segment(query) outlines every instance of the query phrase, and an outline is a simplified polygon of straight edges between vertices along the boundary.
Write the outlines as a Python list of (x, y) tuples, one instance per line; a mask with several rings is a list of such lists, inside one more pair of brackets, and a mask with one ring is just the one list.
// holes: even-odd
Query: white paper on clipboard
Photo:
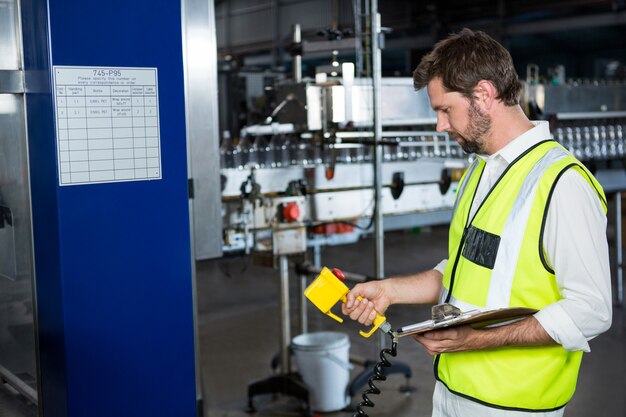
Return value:
[(475, 328), (479, 328), (493, 326), (508, 324), (511, 322), (516, 321), (533, 314), (539, 311), (531, 308), (515, 307), (513, 308), (505, 308), (486, 311), (472, 310), (455, 317), (439, 321), (429, 320), (405, 326), (397, 330), (398, 337), (424, 333), (429, 331), (465, 325), (471, 325)]

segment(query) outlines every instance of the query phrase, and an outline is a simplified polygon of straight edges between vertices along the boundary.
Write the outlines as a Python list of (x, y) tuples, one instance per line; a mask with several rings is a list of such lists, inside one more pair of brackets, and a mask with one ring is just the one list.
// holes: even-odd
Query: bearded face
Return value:
[(491, 128), (491, 119), (488, 114), (483, 113), (476, 103), (475, 99), (471, 99), (469, 108), (468, 109), (468, 117), (467, 132), (463, 135), (456, 131), (449, 133), (452, 138), (455, 139), (466, 153), (486, 153), (485, 148), (485, 136)]

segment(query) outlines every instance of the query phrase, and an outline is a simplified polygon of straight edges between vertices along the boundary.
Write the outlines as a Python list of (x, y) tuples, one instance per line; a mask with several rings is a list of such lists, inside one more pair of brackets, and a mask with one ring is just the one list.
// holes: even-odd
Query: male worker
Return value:
[(437, 132), (446, 131), (467, 152), (477, 155), (459, 184), (449, 235), (449, 258), (431, 270), (413, 275), (359, 284), (352, 288), (342, 312), (365, 325), (371, 324), (375, 311), (384, 312), (391, 303), (451, 303), (463, 311), (509, 307), (528, 307), (540, 310), (535, 315), (512, 324), (486, 329), (474, 329), (468, 326), (428, 332), (415, 338), (434, 358), (434, 368), (437, 381), (433, 398), (433, 416), (560, 416), (574, 392), (582, 354), (590, 349), (587, 341), (610, 328), (612, 314), (609, 264), (606, 234), (606, 201), (602, 188), (591, 174), (566, 150), (551, 138), (547, 122), (530, 122), (518, 104), (521, 87), (509, 53), (497, 42), (484, 33), (464, 29), (437, 44), (432, 52), (423, 57), (413, 76), (416, 89), (427, 87), (431, 105), (437, 114)]

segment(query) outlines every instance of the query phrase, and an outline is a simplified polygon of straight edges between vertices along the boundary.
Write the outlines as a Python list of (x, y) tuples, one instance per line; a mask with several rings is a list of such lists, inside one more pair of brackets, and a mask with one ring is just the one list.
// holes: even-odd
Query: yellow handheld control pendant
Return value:
[[(346, 303), (349, 289), (340, 279), (344, 276), (338, 269), (334, 269), (332, 273), (328, 268), (324, 267), (319, 275), (304, 291), (304, 295), (320, 310), (324, 313), (340, 323), (344, 320), (333, 313), (330, 309), (339, 301)], [(377, 312), (373, 324), (369, 332), (359, 331), (360, 335), (366, 338), (370, 337), (380, 326), (386, 323), (386, 318)], [(357, 299), (362, 300), (361, 295)], [(387, 331), (389, 329), (380, 329)], [(388, 323), (385, 327), (389, 326)]]

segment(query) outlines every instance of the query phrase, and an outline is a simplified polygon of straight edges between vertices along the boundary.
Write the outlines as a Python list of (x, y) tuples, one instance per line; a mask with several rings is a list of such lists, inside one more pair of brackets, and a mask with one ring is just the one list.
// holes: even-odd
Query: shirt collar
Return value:
[(549, 129), (549, 123), (546, 121), (531, 121), (535, 126), (513, 140), (497, 152), (491, 155), (479, 154), (478, 156), (487, 161), (502, 157), (508, 164), (512, 162), (524, 152), (541, 141), (552, 138)]

